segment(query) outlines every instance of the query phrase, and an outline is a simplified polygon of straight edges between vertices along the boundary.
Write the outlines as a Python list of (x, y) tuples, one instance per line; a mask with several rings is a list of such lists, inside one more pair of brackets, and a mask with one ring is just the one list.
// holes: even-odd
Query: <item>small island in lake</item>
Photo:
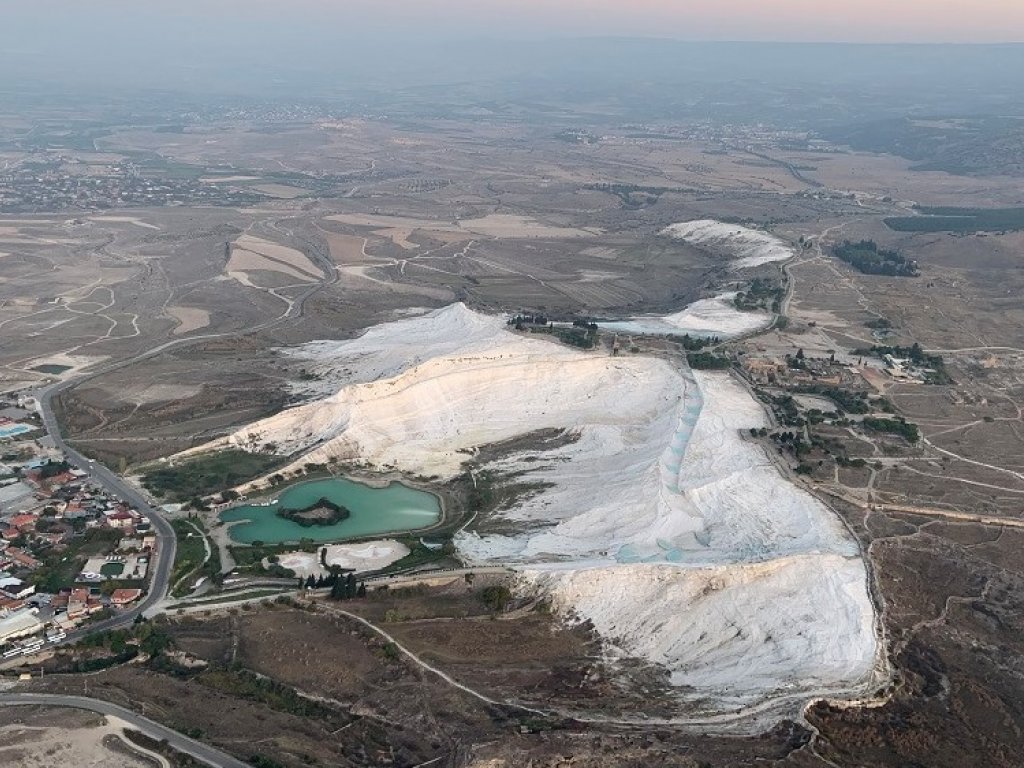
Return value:
[(280, 508), (275, 512), (278, 516), (296, 523), (304, 527), (321, 526), (330, 526), (343, 521), (350, 517), (351, 513), (349, 509), (333, 502), (325, 497), (321, 497), (310, 505), (300, 508)]

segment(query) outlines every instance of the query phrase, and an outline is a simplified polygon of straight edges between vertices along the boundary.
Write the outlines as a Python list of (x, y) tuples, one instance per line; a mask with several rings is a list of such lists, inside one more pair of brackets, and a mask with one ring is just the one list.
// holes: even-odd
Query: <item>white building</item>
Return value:
[(0, 645), (16, 639), (36, 634), (43, 630), (44, 625), (38, 618), (36, 609), (26, 609), (14, 613), (0, 620)]
[(0, 593), (13, 600), (20, 600), (26, 598), (34, 593), (35, 589), (34, 585), (25, 582), (15, 577), (0, 577)]

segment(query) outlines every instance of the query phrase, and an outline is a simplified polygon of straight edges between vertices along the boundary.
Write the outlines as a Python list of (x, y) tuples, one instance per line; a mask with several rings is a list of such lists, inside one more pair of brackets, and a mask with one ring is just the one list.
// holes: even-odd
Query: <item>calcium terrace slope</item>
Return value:
[[(762, 407), (728, 374), (691, 372), (682, 363), (651, 357), (584, 352), (508, 331), (503, 318), (485, 316), (459, 305), (377, 326), (353, 341), (318, 343), (295, 351), (338, 386), (337, 393), (250, 425), (218, 443), (256, 447), (275, 442), (279, 450), (300, 455), (292, 467), (336, 457), (414, 474), (454, 477), (472, 449), (544, 428), (572, 430), (580, 439), (549, 452), (523, 451), (495, 461), (489, 469), (528, 472), (527, 480), (549, 483), (550, 487), (496, 514), (476, 532), (464, 532), (455, 543), (469, 562), (514, 564), (521, 571), (524, 588), (544, 590), (569, 620), (590, 620), (614, 650), (663, 665), (695, 715), (729, 712), (804, 693), (858, 689), (870, 682), (878, 653), (865, 569), (856, 545), (835, 515), (809, 494), (786, 481), (757, 444), (745, 440), (740, 431), (768, 424)], [(498, 521), (504, 534), (487, 534), (488, 524)]]
[(795, 255), (791, 246), (785, 241), (766, 232), (734, 224), (729, 224), (710, 219), (703, 219), (674, 224), (664, 229), (661, 234), (707, 250), (721, 253), (728, 258), (733, 269), (744, 269), (758, 266), (768, 263), (787, 260)]

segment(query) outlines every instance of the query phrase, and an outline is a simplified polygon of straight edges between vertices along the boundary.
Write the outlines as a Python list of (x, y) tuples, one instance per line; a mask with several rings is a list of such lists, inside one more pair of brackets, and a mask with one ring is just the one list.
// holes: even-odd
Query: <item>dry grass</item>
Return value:
[(176, 336), (183, 335), (199, 329), (208, 327), (210, 323), (210, 312), (206, 310), (192, 307), (176, 306), (169, 306), (166, 311), (179, 323), (172, 333)]

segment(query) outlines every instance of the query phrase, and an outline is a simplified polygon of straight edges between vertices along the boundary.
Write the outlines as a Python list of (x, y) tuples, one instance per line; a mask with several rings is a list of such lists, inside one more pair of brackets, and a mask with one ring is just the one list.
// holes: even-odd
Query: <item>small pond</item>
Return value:
[[(219, 515), (224, 523), (236, 523), (230, 527), (230, 537), (233, 541), (244, 544), (260, 541), (266, 544), (297, 542), (304, 538), (319, 542), (334, 541), (422, 529), (437, 523), (441, 517), (440, 500), (433, 494), (412, 488), (397, 482), (379, 488), (343, 478), (333, 478), (301, 483), (284, 490), (276, 501), (269, 506), (245, 505), (226, 510)], [(277, 515), (278, 508), (301, 509), (313, 506), (319, 499), (326, 499), (348, 510), (350, 514), (347, 518), (331, 525), (303, 525)]]

